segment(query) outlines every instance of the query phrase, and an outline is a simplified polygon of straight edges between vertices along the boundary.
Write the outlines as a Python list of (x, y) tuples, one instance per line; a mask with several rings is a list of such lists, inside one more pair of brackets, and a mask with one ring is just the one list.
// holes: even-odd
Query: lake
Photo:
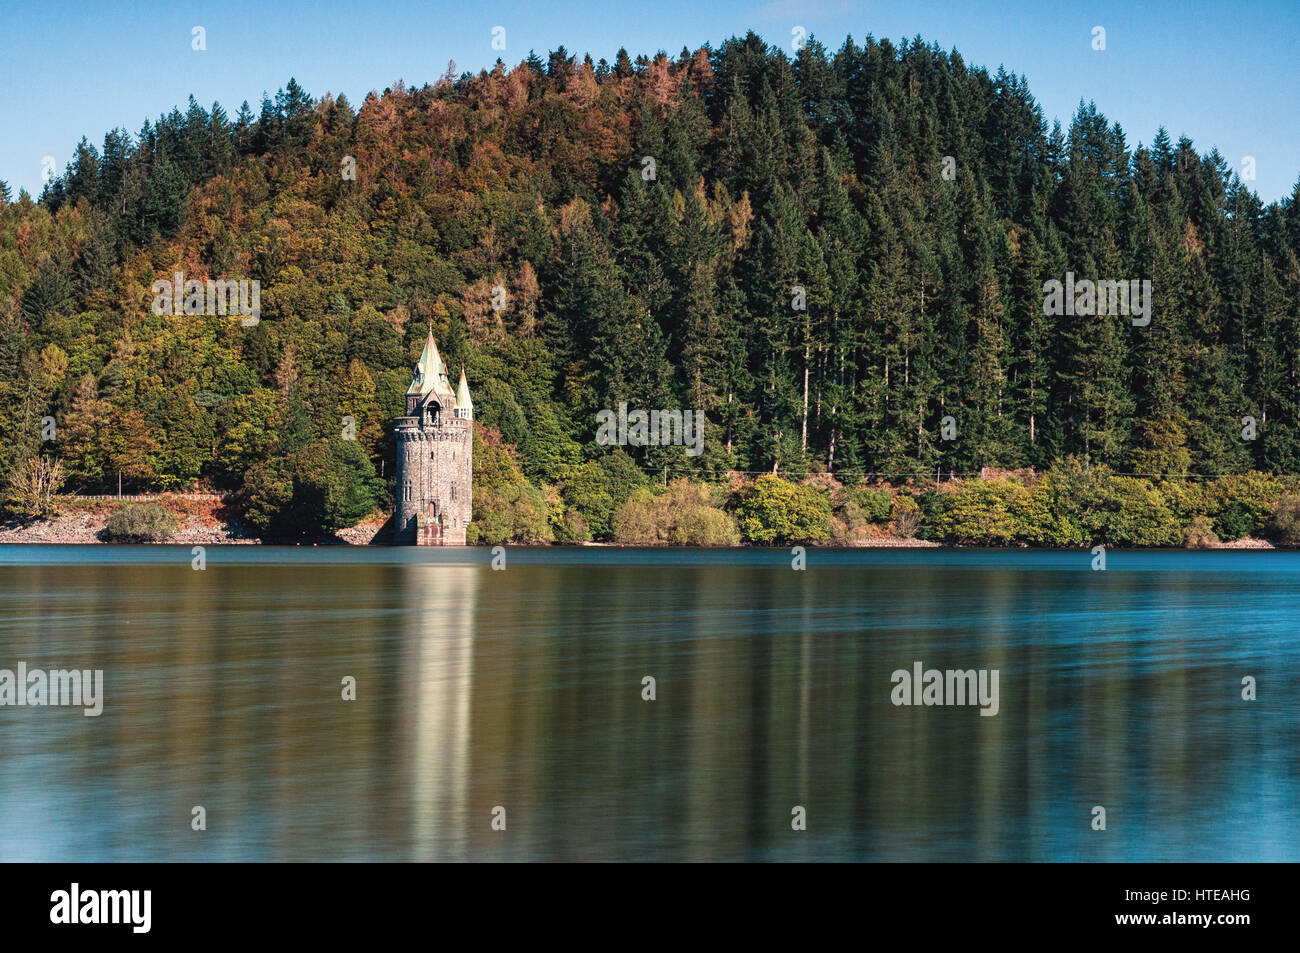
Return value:
[[(1105, 571), (1093, 571), (1088, 550), (808, 550), (806, 570), (792, 570), (789, 550), (507, 549), (501, 571), (487, 549), (208, 546), (205, 570), (194, 570), (189, 547), (0, 546), (0, 668), (102, 670), (102, 714), (88, 718), (81, 707), (0, 705), (0, 860), (491, 860), (1248, 861), (1300, 859), (1299, 552), (1109, 551)], [(895, 673), (915, 666), (997, 673), (997, 714), (973, 704), (895, 705)], [(1242, 699), (1244, 678), (1256, 680), (1256, 700)], [(1105, 830), (1093, 830), (1096, 806), (1105, 808)], [(355, 679), (355, 700), (343, 700), (345, 679)], [(192, 829), (200, 806), (207, 829)]]

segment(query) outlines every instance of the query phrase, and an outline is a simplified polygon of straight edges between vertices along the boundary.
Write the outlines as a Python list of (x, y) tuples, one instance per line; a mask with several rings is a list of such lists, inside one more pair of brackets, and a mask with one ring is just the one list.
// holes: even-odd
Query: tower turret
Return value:
[(473, 406), (464, 369), (462, 366), (455, 399), (455, 416), (464, 419), (473, 419)]

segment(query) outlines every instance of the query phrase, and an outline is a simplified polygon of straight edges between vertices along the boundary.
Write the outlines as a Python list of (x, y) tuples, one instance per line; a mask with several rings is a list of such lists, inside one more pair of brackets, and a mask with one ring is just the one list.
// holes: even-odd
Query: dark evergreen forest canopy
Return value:
[[(78, 149), (37, 202), (4, 189), (0, 215), (0, 480), (40, 453), (59, 457), (74, 489), (242, 488), (255, 509), (291, 492), (294, 461), (343, 458), (312, 447), (338, 438), (342, 416), (355, 418), (357, 442), (377, 472), (392, 477), (392, 427), (429, 328), (450, 367), (465, 366), (486, 438), (476, 465), (498, 467), (513, 504), (546, 507), (545, 493), (612, 498), (611, 479), (627, 500), (639, 472), (717, 480), (726, 472), (832, 473), (838, 481), (1050, 465), (1074, 455), (1128, 474), (1300, 473), (1300, 196), (1264, 206), (1218, 156), (1160, 132), (1138, 149), (1091, 104), (1081, 105), (1067, 130), (1048, 124), (1023, 79), (1000, 69), (994, 74), (922, 42), (848, 41), (833, 55), (814, 41), (791, 59), (751, 34), (713, 49), (595, 63), (560, 50), (517, 65), (369, 95), (357, 110), (344, 97), (315, 99), (293, 81), (257, 109), (189, 106)], [(699, 408), (710, 421), (702, 455), (667, 446), (610, 450), (594, 443), (597, 411), (624, 403), (641, 408)], [(154, 315), (150, 285), (179, 271), (187, 277), (259, 280), (262, 320), (251, 328), (230, 317)], [(1044, 282), (1069, 273), (1088, 279), (1152, 281), (1152, 319), (1144, 328), (1124, 316), (1044, 315)], [(609, 530), (609, 507), (590, 502), (572, 507)], [(585, 483), (592, 462), (626, 452), (632, 457)], [(41, 440), (44, 417), (57, 421), (57, 439)]]

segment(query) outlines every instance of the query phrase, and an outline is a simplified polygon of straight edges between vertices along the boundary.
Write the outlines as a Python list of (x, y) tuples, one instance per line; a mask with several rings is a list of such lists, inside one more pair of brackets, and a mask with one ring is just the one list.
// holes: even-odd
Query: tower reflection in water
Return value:
[[(470, 802), (471, 745), (473, 734), (471, 718), (474, 689), (474, 624), (483, 570), (476, 565), (423, 564), (402, 566), (403, 588), (408, 594), (404, 627), (415, 662), (411, 667), (404, 697), (414, 699), (411, 786), (413, 818), (411, 844), (414, 861), (463, 860), (468, 852), (472, 810)], [(484, 813), (483, 827), (488, 826), (488, 815)]]

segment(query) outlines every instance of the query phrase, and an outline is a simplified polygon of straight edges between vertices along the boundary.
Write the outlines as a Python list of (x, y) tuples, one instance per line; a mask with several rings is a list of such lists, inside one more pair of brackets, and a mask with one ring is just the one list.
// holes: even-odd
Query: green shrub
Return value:
[(588, 531), (587, 538), (608, 539), (612, 533), (611, 518), (615, 509), (625, 503), (633, 490), (648, 483), (648, 479), (625, 452), (617, 450), (572, 469), (565, 477), (561, 488), (565, 512), (573, 512), (580, 516)]
[[(934, 532), (941, 538), (962, 542), (993, 544), (1011, 542), (1017, 535), (1014, 520), (1009, 511), (1009, 498), (1015, 491), (1016, 485), (999, 481), (995, 483), (978, 480), (967, 480), (958, 485), (954, 491), (946, 495), (934, 518)], [(1022, 486), (1017, 489), (1026, 492)]]
[[(522, 471), (515, 449), (505, 442), (496, 430), (475, 422), (473, 439), (473, 497), (472, 520), (467, 530), (467, 542), (476, 545), (495, 545), (509, 543), (539, 543), (552, 541), (554, 522), (546, 494), (529, 483)], [(563, 523), (563, 510), (557, 519)]]
[(367, 514), (389, 503), (386, 489), (362, 447), (354, 441), (334, 439), (315, 441), (284, 457), (276, 457), (253, 466), (245, 476), (243, 488), (244, 515), (248, 522), (262, 534), (280, 536), (317, 535), (356, 525)]
[(922, 524), (922, 514), (921, 507), (913, 497), (903, 492), (893, 498), (890, 531), (895, 536), (907, 538), (913, 537)]
[(564, 514), (560, 530), (556, 534), (558, 540), (575, 543), (583, 543), (592, 541), (592, 535), (582, 515), (575, 511), (569, 511)]
[(1071, 518), (1070, 514), (1062, 512), (1055, 507), (1052, 486), (1045, 480), (1041, 480), (1031, 489), (1032, 505), (1039, 532), (1036, 537), (1026, 536), (1024, 540), (1054, 546), (1079, 546), (1086, 540), (1083, 529), (1077, 520)]
[(613, 538), (620, 543), (635, 545), (659, 545), (667, 542), (667, 529), (663, 523), (664, 518), (663, 509), (655, 493), (650, 488), (641, 488), (634, 491), (626, 502), (614, 512), (611, 521)]
[(1092, 541), (1135, 546), (1175, 546), (1183, 543), (1182, 528), (1156, 488), (1146, 479), (1123, 477), (1113, 477), (1099, 509), (1082, 515), (1095, 529)]
[[(910, 497), (918, 506), (920, 517), (920, 523), (914, 534), (918, 538), (932, 540), (940, 539), (935, 527), (943, 513), (947, 494), (936, 489), (927, 489), (914, 496)], [(893, 532), (892, 519), (889, 529)]]
[(1210, 519), (1202, 514), (1194, 518), (1184, 531), (1184, 543), (1187, 548), (1208, 548), (1218, 544), (1220, 540), (1213, 530)]
[(118, 507), (110, 516), (107, 524), (106, 535), (110, 540), (128, 542), (162, 542), (172, 537), (179, 528), (179, 521), (176, 516), (158, 503), (129, 503)]
[(692, 483), (686, 480), (675, 480), (668, 488), (657, 493), (646, 486), (634, 490), (623, 505), (616, 510), (611, 520), (614, 539), (622, 543), (636, 545), (682, 545), (699, 546), (736, 545), (741, 539), (732, 516), (717, 506), (718, 491), (708, 485)]
[(525, 482), (500, 484), (475, 492), (473, 504), (473, 519), (467, 531), (467, 542), (472, 544), (491, 545), (510, 543), (529, 544), (552, 542), (553, 533), (544, 492)]
[(1189, 479), (1171, 479), (1157, 484), (1160, 494), (1177, 519), (1185, 524), (1189, 524), (1197, 516), (1210, 516), (1219, 507), (1211, 497), (1211, 487), (1197, 480)]
[(720, 509), (702, 505), (687, 506), (681, 513), (669, 533), (669, 542), (678, 545), (701, 546), (734, 546), (740, 543), (740, 535), (735, 522), (729, 514)]
[(610, 520), (617, 505), (608, 490), (603, 471), (595, 461), (589, 461), (571, 472), (565, 479), (561, 490), (564, 513), (576, 516), (583, 520), (584, 527), (590, 527), (590, 534), (605, 538), (610, 532)]
[(1089, 465), (1082, 459), (1071, 457), (1059, 464), (1046, 474), (1042, 484), (1047, 506), (1054, 523), (1048, 535), (1063, 543), (1089, 542), (1137, 546), (1174, 546), (1183, 544), (1183, 525), (1153, 484), (1146, 479), (1116, 476), (1104, 465)]
[(1267, 525), (1268, 535), (1280, 545), (1290, 547), (1300, 547), (1300, 494), (1287, 494), (1280, 499)]
[(838, 545), (853, 545), (870, 535), (867, 528), (886, 526), (892, 517), (893, 495), (889, 489), (860, 486), (845, 486), (832, 494), (833, 512), (829, 527), (829, 538)]
[(1237, 540), (1254, 532), (1257, 528), (1255, 515), (1247, 504), (1240, 500), (1233, 500), (1214, 517), (1212, 524), (1213, 531), (1221, 540)]
[(1213, 516), (1216, 531), (1223, 539), (1236, 539), (1256, 533), (1263, 528), (1282, 493), (1282, 486), (1277, 478), (1254, 471), (1244, 474), (1226, 475), (1217, 479), (1206, 491), (1209, 502), (1207, 513)]
[(885, 525), (893, 518), (893, 494), (889, 489), (861, 487), (846, 491), (847, 502), (857, 505), (863, 521), (879, 525)]
[(965, 480), (948, 495), (933, 521), (933, 531), (938, 538), (961, 542), (970, 542), (992, 545), (1020, 541), (1036, 543), (1049, 542), (1046, 530), (1049, 520), (1045, 495), (1035, 495), (1025, 484), (1004, 480)]
[(863, 531), (866, 526), (870, 525), (863, 515), (861, 508), (855, 503), (851, 501), (845, 501), (835, 508), (830, 525), (830, 538), (836, 545), (851, 545), (864, 535)]
[(748, 542), (765, 545), (826, 539), (830, 534), (831, 509), (829, 496), (817, 488), (791, 483), (778, 477), (765, 475), (737, 490), (733, 497), (733, 507), (742, 538)]

